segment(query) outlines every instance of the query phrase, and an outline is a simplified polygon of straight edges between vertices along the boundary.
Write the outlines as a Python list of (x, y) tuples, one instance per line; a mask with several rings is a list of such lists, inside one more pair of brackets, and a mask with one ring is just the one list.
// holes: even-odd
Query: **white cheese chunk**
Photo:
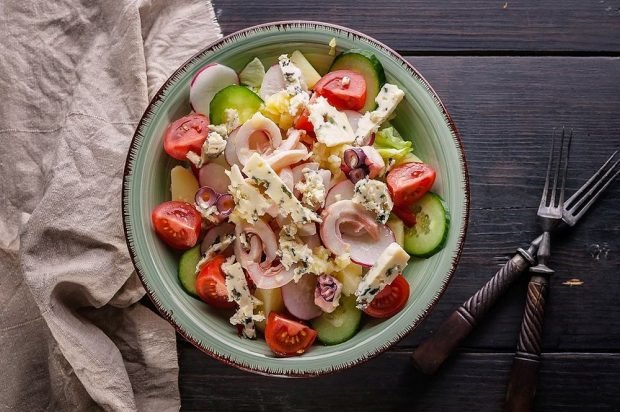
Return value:
[(290, 61), (289, 57), (285, 53), (278, 58), (279, 65), (286, 85), (286, 89), (290, 96), (294, 96), (303, 92), (306, 91), (306, 85), (303, 79), (301, 70), (294, 64)]
[(391, 198), (386, 184), (379, 180), (369, 179), (367, 176), (366, 178), (359, 180), (355, 185), (352, 201), (361, 205), (366, 209), (376, 214), (376, 216), (379, 223), (385, 224), (389, 218), (393, 206), (393, 202)]
[(224, 110), (226, 121), (225, 126), (228, 134), (229, 134), (235, 129), (240, 126), (240, 120), (238, 111), (235, 109), (228, 108)]
[(229, 234), (220, 239), (216, 238), (216, 242), (207, 249), (202, 257), (199, 261), (196, 266), (196, 274), (202, 269), (204, 265), (210, 261), (215, 255), (225, 250), (232, 244), (235, 239), (235, 235)]
[(250, 184), (244, 179), (238, 166), (234, 164), (229, 171), (225, 171), (231, 181), (229, 189), (235, 203), (235, 208), (228, 219), (237, 224), (246, 221), (249, 223), (254, 223), (272, 207), (272, 203), (262, 195), (258, 189)]
[(236, 312), (230, 319), (231, 325), (242, 325), (242, 335), (247, 338), (252, 339), (256, 338), (256, 331), (254, 322), (260, 322), (266, 318), (260, 314), (255, 314), (255, 307), (263, 303), (251, 294), (241, 265), (235, 261), (235, 257), (233, 255), (223, 263), (221, 268), (225, 275), (225, 281), (228, 294), (228, 300), (236, 302), (239, 306)]
[(208, 134), (201, 148), (201, 152), (198, 154), (190, 150), (185, 157), (198, 168), (202, 167), (206, 163), (211, 159), (219, 157), (224, 151), (226, 147), (228, 135), (227, 125), (223, 124), (221, 125), (209, 125), (208, 128), (209, 129)]
[(355, 292), (356, 300), (356, 307), (360, 309), (365, 309), (370, 304), (377, 294), (393, 281), (402, 271), (408, 263), (409, 257), (407, 253), (397, 242), (392, 243), (382, 252), (377, 261), (363, 277), (358, 286)]
[(314, 128), (315, 134), (318, 142), (323, 143), (326, 147), (331, 147), (347, 143), (352, 143), (355, 139), (355, 134), (345, 113), (339, 111), (334, 107), (330, 105), (325, 97), (319, 96), (314, 103), (308, 103), (309, 119)]
[(385, 83), (382, 87), (375, 100), (378, 105), (376, 109), (370, 112), (366, 112), (359, 121), (357, 129), (355, 133), (355, 145), (361, 145), (368, 141), (371, 134), (376, 132), (381, 124), (389, 118), (404, 97), (404, 92), (395, 85)]
[(322, 222), (317, 214), (303, 205), (269, 165), (258, 153), (254, 153), (247, 162), (243, 169), (249, 180), (262, 187), (266, 195), (270, 197), (279, 207), (279, 214), (285, 216), (289, 215), (293, 221), (298, 224), (305, 224), (313, 221), (318, 222)]
[(313, 210), (317, 210), (323, 206), (325, 202), (326, 190), (323, 180), (319, 172), (305, 167), (302, 171), (305, 180), (299, 181), (295, 187), (302, 195), (302, 203)]

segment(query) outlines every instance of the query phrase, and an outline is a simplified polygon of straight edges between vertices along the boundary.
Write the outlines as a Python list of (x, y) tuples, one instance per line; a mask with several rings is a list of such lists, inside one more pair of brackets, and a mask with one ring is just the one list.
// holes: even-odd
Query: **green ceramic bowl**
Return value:
[[(469, 203), (468, 179), (463, 148), (456, 128), (443, 104), (425, 79), (397, 53), (372, 38), (346, 28), (318, 22), (292, 21), (267, 24), (250, 28), (225, 37), (201, 51), (180, 67), (165, 83), (151, 102), (140, 121), (128, 154), (123, 185), (123, 216), (127, 242), (134, 264), (148, 294), (163, 316), (173, 324), (178, 332), (200, 349), (212, 356), (242, 369), (264, 374), (282, 376), (315, 376), (340, 370), (358, 364), (383, 352), (417, 326), (438, 301), (454, 272), (462, 249), (467, 223)], [(406, 92), (406, 98), (399, 106), (394, 124), (402, 135), (413, 140), (416, 154), (435, 168), (438, 178), (433, 190), (442, 196), (450, 210), (451, 226), (445, 249), (428, 259), (412, 259), (404, 273), (411, 286), (411, 295), (405, 309), (391, 318), (383, 321), (365, 321), (360, 331), (350, 340), (335, 346), (314, 345), (302, 357), (275, 358), (261, 338), (253, 341), (239, 338), (226, 317), (185, 293), (177, 280), (178, 255), (159, 241), (151, 227), (150, 212), (159, 203), (169, 199), (169, 171), (176, 162), (164, 153), (162, 143), (164, 130), (171, 121), (189, 112), (189, 83), (195, 72), (208, 63), (219, 62), (240, 71), (252, 57), (258, 56), (266, 67), (276, 63), (278, 55), (300, 49), (322, 74), (327, 70), (330, 62), (327, 43), (333, 38), (337, 39), (338, 51), (359, 47), (373, 52), (383, 64), (389, 82), (396, 84)]]

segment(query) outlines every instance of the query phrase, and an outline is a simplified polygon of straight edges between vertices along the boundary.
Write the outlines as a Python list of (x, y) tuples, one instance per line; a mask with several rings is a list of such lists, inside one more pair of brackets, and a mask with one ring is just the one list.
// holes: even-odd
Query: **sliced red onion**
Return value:
[(355, 169), (359, 167), (364, 164), (366, 159), (366, 155), (362, 149), (357, 147), (349, 148), (344, 151), (343, 159), (345, 164), (351, 169)]
[(230, 133), (226, 143), (226, 147), (224, 153), (225, 159), (230, 166), (237, 164), (240, 168), (242, 166), (237, 156), (236, 151), (236, 140), (237, 134), (240, 128), (238, 127)]
[[(219, 242), (227, 235), (234, 234), (235, 228), (234, 224), (228, 223), (223, 223), (208, 230), (201, 244), (201, 254), (203, 254), (214, 244)], [(228, 247), (223, 253), (228, 256), (232, 254), (233, 246)]]
[(362, 206), (350, 200), (342, 200), (334, 203), (324, 210), (321, 216), (323, 220), (320, 229), (320, 235), (323, 243), (334, 255), (341, 255), (349, 252), (352, 261), (367, 267), (374, 265), (378, 257), (387, 246), (394, 241), (394, 236), (391, 230), (385, 225), (377, 223), (374, 216)]
[(343, 200), (350, 200), (353, 198), (355, 185), (349, 180), (344, 180), (339, 183), (333, 186), (329, 191), (326, 197), (324, 208), (328, 207), (332, 204), (338, 201)]
[(197, 192), (195, 196), (195, 201), (198, 206), (204, 209), (206, 209), (214, 205), (217, 202), (219, 194), (212, 188), (207, 186), (202, 186)]
[(368, 172), (365, 167), (361, 167), (353, 169), (348, 173), (348, 177), (350, 181), (354, 184), (363, 179), (368, 175)]
[(221, 194), (217, 200), (216, 206), (219, 213), (223, 216), (227, 216), (231, 213), (235, 206), (234, 200), (231, 194)]

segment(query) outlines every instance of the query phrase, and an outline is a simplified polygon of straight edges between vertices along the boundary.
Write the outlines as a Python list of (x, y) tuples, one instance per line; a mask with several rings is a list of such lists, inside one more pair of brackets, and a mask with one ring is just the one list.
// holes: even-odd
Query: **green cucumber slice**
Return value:
[(236, 109), (239, 115), (239, 120), (241, 125), (255, 114), (263, 103), (263, 100), (256, 94), (244, 86), (235, 85), (231, 85), (224, 88), (215, 94), (210, 104), (209, 116), (211, 124), (217, 125), (226, 123), (226, 118), (225, 109)]
[(331, 313), (324, 313), (320, 316), (312, 321), (312, 326), (316, 331), (320, 342), (326, 345), (332, 345), (341, 343), (351, 338), (358, 330), (360, 323), (362, 312), (355, 307), (356, 299), (355, 295), (349, 296), (342, 295), (340, 299), (340, 305)]
[(367, 94), (365, 104), (361, 111), (363, 112), (373, 110), (376, 106), (375, 99), (386, 80), (383, 67), (377, 57), (373, 54), (365, 50), (351, 49), (340, 54), (334, 61), (329, 71), (342, 70), (351, 70), (362, 75), (366, 81)]
[(432, 192), (428, 192), (419, 200), (410, 206), (416, 217), (416, 224), (412, 227), (405, 230), (405, 243), (404, 248), (409, 254), (419, 257), (429, 257), (442, 249), (446, 242), (449, 230), (450, 220), (449, 215), (440, 196)]
[(178, 270), (178, 277), (182, 287), (189, 294), (194, 297), (198, 297), (198, 295), (195, 287), (196, 277), (196, 266), (201, 258), (200, 245), (198, 245), (184, 252), (180, 258)]

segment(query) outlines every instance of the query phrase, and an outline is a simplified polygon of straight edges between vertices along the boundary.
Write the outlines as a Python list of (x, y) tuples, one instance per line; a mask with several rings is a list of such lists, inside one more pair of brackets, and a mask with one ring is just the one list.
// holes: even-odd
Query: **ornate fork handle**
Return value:
[(535, 263), (532, 256), (537, 247), (538, 238), (527, 250), (518, 249), (518, 253), (511, 258), (488, 282), (444, 321), (435, 333), (420, 345), (412, 354), (412, 361), (415, 367), (425, 374), (433, 374), (451, 353), (469, 334), (480, 320), (490, 309), (498, 299), (521, 274), (525, 270)]
[(514, 359), (506, 396), (505, 412), (528, 411), (533, 410), (533, 404), (536, 391), (540, 361), (542, 333), (545, 305), (548, 292), (548, 275), (534, 275), (529, 282), (524, 316), (517, 346), (517, 351)]

